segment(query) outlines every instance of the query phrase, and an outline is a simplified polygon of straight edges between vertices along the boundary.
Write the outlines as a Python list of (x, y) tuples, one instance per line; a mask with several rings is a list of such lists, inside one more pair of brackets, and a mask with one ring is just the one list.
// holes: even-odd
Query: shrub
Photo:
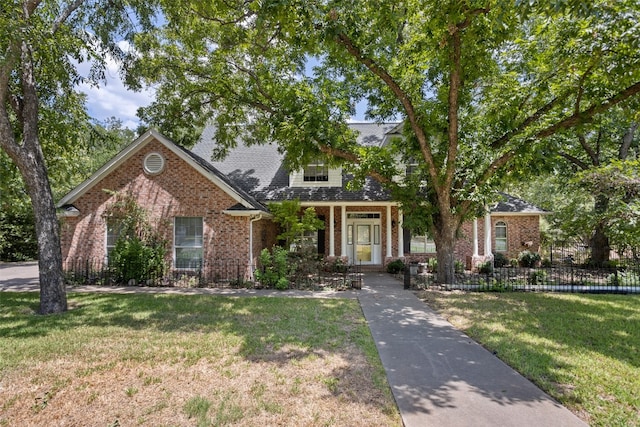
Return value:
[(277, 281), (275, 287), (276, 289), (280, 290), (284, 290), (288, 289), (289, 285), (289, 280), (285, 277), (280, 277)]
[(465, 267), (464, 263), (462, 261), (456, 260), (454, 263), (454, 269), (455, 273), (464, 273)]
[(166, 270), (166, 265), (164, 261), (166, 250), (162, 245), (146, 244), (136, 236), (118, 239), (114, 248), (110, 255), (109, 264), (118, 283), (126, 283), (133, 279), (138, 284), (150, 280), (156, 280), (162, 278)]
[(631, 271), (626, 272), (619, 272), (616, 274), (612, 274), (607, 277), (607, 284), (611, 286), (636, 286), (640, 285), (640, 275)]
[(519, 263), (517, 259), (515, 258), (513, 258), (509, 260), (509, 265), (514, 268), (517, 267), (518, 267)]
[(437, 269), (438, 263), (436, 258), (429, 258), (427, 264), (427, 268), (429, 272), (433, 273), (437, 273)]
[(542, 270), (535, 270), (537, 271), (532, 271), (529, 275), (528, 280), (529, 284), (534, 286), (538, 285), (542, 285), (547, 277), (547, 275), (546, 271)]
[(391, 274), (397, 274), (403, 271), (405, 267), (405, 265), (403, 261), (398, 259), (398, 260), (391, 261), (391, 262), (387, 264), (387, 272)]
[(548, 258), (543, 258), (541, 262), (541, 266), (544, 268), (548, 268), (552, 267), (552, 264), (550, 259)]
[[(288, 251), (283, 248), (278, 246), (274, 246), (272, 252), (265, 248), (261, 252), (260, 257), (261, 269), (258, 269), (255, 274), (258, 281), (265, 287), (275, 287), (278, 289), (286, 289), (289, 285), (288, 277), (289, 270), (288, 255)], [(286, 282), (282, 280), (284, 278)]]
[(509, 266), (509, 259), (502, 253), (498, 252), (493, 254), (494, 258), (494, 265), (497, 269), (498, 268)]
[(493, 273), (493, 264), (490, 262), (488, 261), (481, 264), (480, 263), (479, 269), (479, 273), (484, 274), (489, 274)]
[(527, 251), (523, 251), (518, 255), (518, 259), (520, 266), (530, 268), (534, 267), (539, 260), (541, 259), (540, 255), (536, 252)]

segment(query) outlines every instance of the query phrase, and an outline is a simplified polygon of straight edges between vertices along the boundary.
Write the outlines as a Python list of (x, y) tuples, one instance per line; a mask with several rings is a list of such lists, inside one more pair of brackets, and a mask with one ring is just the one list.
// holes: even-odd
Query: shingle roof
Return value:
[[(207, 127), (203, 133), (201, 139), (191, 151), (197, 155), (209, 160), (214, 168), (227, 175), (230, 181), (263, 203), (293, 199), (297, 198), (301, 201), (386, 201), (390, 200), (390, 195), (375, 180), (367, 178), (362, 189), (355, 191), (346, 191), (346, 184), (350, 179), (349, 175), (343, 174), (343, 188), (331, 187), (289, 187), (289, 171), (283, 166), (284, 154), (278, 151), (278, 147), (275, 143), (247, 146), (241, 140), (228, 154), (223, 160), (212, 160), (211, 156), (215, 147), (213, 127)], [(362, 145), (381, 145), (387, 142), (388, 132), (393, 131), (399, 123), (354, 123), (349, 126), (360, 134), (356, 140)]]
[(502, 199), (491, 208), (491, 213), (505, 213), (534, 214), (545, 214), (549, 212), (523, 200), (505, 193), (500, 193)]
[(261, 210), (266, 211), (266, 206), (260, 203), (250, 194), (243, 187), (238, 185), (226, 175), (210, 163), (195, 153), (183, 147), (176, 144), (176, 146), (189, 156), (196, 162), (210, 173), (216, 176), (231, 187), (256, 210)]
[[(205, 129), (200, 140), (192, 150), (193, 154), (202, 160), (210, 163), (214, 170), (221, 172), (236, 188), (240, 188), (257, 203), (297, 199), (303, 202), (322, 201), (391, 201), (390, 195), (378, 182), (371, 178), (367, 178), (362, 189), (355, 191), (347, 191), (346, 184), (353, 178), (343, 172), (342, 187), (289, 187), (289, 171), (283, 166), (284, 156), (275, 143), (247, 146), (241, 140), (228, 154), (223, 160), (212, 160), (211, 157), (215, 147), (214, 128), (210, 126)], [(392, 136), (399, 136), (401, 131), (401, 123), (350, 123), (350, 128), (358, 132), (357, 143), (366, 146), (382, 146), (388, 143)], [(543, 214), (548, 212), (516, 197), (501, 193), (503, 199), (490, 210), (494, 213), (515, 214)]]

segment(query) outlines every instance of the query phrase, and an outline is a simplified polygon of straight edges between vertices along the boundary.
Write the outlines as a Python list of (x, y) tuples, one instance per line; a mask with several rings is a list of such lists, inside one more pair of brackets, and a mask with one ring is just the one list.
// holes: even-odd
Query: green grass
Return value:
[(640, 426), (640, 296), (519, 293), (491, 294), (466, 293), (444, 294), (425, 293), (426, 301), (445, 315), (450, 321), (542, 388), (556, 399), (595, 426)]
[[(355, 350), (368, 364), (366, 378), (378, 399), (372, 412), (383, 411), (382, 423), (399, 424), (399, 418), (373, 341), (357, 301), (344, 299), (310, 299), (208, 296), (204, 295), (89, 294), (73, 293), (69, 295), (69, 311), (57, 315), (37, 316), (38, 293), (5, 293), (0, 293), (0, 379), (14, 372), (20, 376), (39, 364), (56, 367), (58, 363), (72, 363), (71, 368), (47, 373), (51, 378), (30, 379), (48, 391), (34, 402), (32, 396), (7, 397), (6, 409), (17, 411), (22, 399), (32, 399), (35, 412), (53, 411), (52, 405), (58, 394), (85, 393), (81, 398), (87, 405), (102, 404), (112, 391), (91, 388), (92, 379), (111, 375), (116, 379), (122, 369), (134, 372), (118, 392), (135, 408), (137, 399), (144, 399), (150, 393), (160, 393), (144, 412), (137, 413), (142, 425), (162, 411), (179, 412), (199, 425), (252, 424), (260, 412), (282, 417), (292, 416), (286, 403), (289, 398), (304, 398), (313, 377), (303, 372), (310, 366), (320, 370), (329, 363), (329, 354), (349, 361)], [(203, 380), (199, 370), (204, 364), (223, 380), (204, 393), (194, 391), (189, 398), (176, 406), (177, 397), (185, 387), (175, 388), (153, 367), (178, 365), (184, 367), (185, 379)], [(367, 405), (357, 393), (350, 391), (337, 397), (332, 405), (344, 405), (345, 411), (352, 404)], [(244, 366), (263, 380), (247, 385), (239, 366)], [(333, 374), (354, 381), (361, 372), (338, 369)], [(315, 385), (336, 392), (338, 384), (318, 379)], [(122, 421), (122, 410), (116, 407), (112, 413)], [(275, 389), (290, 396), (268, 394)], [(263, 377), (256, 374), (261, 369), (265, 370)], [(351, 403), (346, 396), (356, 399)]]

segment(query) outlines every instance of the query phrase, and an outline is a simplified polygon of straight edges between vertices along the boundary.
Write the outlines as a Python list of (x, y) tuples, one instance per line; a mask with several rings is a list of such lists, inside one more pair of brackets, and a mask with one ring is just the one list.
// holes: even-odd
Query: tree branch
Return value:
[(76, 1), (68, 5), (56, 19), (53, 23), (51, 30), (52, 34), (56, 33), (63, 23), (68, 19), (70, 15), (80, 7), (86, 0), (76, 0)]
[(427, 143), (427, 137), (419, 123), (417, 113), (412, 102), (407, 94), (386, 70), (370, 58), (366, 57), (359, 48), (355, 46), (350, 38), (345, 33), (339, 33), (336, 40), (340, 44), (359, 62), (369, 69), (373, 74), (381, 79), (393, 93), (400, 102), (407, 113), (407, 118), (416, 137), (420, 145), (422, 154), (428, 166), (430, 178), (436, 182), (438, 178), (438, 169), (430, 148)]
[(565, 152), (559, 152), (559, 155), (567, 160), (571, 163), (579, 167), (580, 169), (585, 170), (589, 169), (589, 165), (576, 157)]
[(578, 133), (578, 139), (582, 147), (589, 156), (594, 166), (598, 166), (599, 162), (599, 160), (597, 152), (593, 150), (593, 149), (588, 143), (583, 133)]
[(637, 130), (639, 123), (634, 121), (625, 133), (622, 140), (619, 151), (618, 156), (619, 160), (624, 160), (627, 158), (630, 147), (634, 137), (635, 131)]
[(555, 107), (559, 103), (561, 99), (560, 97), (556, 97), (546, 104), (539, 109), (534, 113), (525, 119), (519, 126), (512, 130), (506, 133), (496, 140), (490, 144), (491, 148), (497, 149), (501, 148), (505, 145), (515, 136), (523, 132), (529, 126), (537, 121), (545, 114)]
[(568, 129), (584, 122), (591, 118), (640, 93), (640, 82), (637, 82), (609, 98), (602, 103), (593, 106), (582, 112), (572, 114), (572, 115), (536, 133), (533, 137), (540, 139), (550, 136), (561, 130)]

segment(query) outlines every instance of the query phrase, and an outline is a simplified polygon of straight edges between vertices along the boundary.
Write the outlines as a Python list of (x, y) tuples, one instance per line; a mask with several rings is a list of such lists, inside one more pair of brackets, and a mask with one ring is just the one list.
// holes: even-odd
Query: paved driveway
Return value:
[(38, 288), (39, 281), (38, 274), (39, 276), (38, 264), (37, 260), (30, 262), (8, 263), (0, 262), (0, 286), (10, 286), (16, 290), (22, 289), (29, 290), (33, 289), (34, 287)]

